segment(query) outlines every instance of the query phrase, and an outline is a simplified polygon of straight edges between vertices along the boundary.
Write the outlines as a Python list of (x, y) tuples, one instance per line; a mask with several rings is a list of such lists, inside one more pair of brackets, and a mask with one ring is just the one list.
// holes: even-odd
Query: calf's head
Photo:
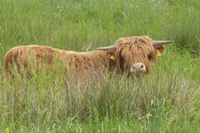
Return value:
[(100, 48), (97, 49), (107, 51), (110, 53), (111, 53), (111, 58), (115, 63), (115, 67), (118, 72), (119, 72), (130, 74), (134, 74), (136, 76), (140, 76), (144, 74), (149, 72), (151, 70), (151, 66), (153, 62), (155, 62), (157, 57), (161, 55), (164, 51), (165, 50), (164, 45), (165, 44), (171, 43), (173, 41), (155, 41), (150, 38), (147, 36), (132, 36), (130, 37), (122, 38), (116, 41), (114, 45)]

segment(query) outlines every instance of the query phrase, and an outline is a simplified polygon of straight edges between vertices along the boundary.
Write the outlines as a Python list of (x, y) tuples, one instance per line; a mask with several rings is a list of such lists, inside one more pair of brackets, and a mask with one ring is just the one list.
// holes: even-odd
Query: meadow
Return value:
[[(8, 131), (13, 132), (58, 132), (87, 133), (85, 132), (120, 133), (128, 132), (169, 133), (176, 132), (187, 133), (200, 132), (199, 124), (200, 120), (200, 72), (199, 68), (200, 64), (200, 2), (197, 0), (99, 0), (0, 0), (0, 98), (0, 132)], [(9, 48), (19, 45), (34, 44), (47, 45), (67, 50), (84, 51), (94, 50), (98, 47), (112, 44), (119, 38), (134, 35), (147, 35), (156, 40), (174, 40), (173, 45), (166, 46), (166, 51), (153, 66), (151, 73), (140, 79), (128, 78), (123, 78), (105, 73), (103, 77), (103, 83), (97, 85), (79, 86), (72, 86), (67, 84), (62, 75), (55, 72), (47, 76), (43, 73), (34, 76), (32, 80), (25, 79), (16, 74), (15, 79), (10, 82), (4, 79), (2, 73), (2, 67), (3, 56)]]

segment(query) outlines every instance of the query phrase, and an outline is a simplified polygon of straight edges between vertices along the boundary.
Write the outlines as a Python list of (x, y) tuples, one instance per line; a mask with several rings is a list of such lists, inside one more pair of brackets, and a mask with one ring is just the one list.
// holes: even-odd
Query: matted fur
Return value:
[[(5, 72), (10, 72), (13, 64), (17, 64), (16, 65), (19, 71), (21, 67), (27, 69), (31, 69), (29, 68), (35, 69), (38, 71), (46, 64), (50, 68), (52, 64), (58, 63), (62, 65), (65, 70), (66, 71), (70, 70), (70, 78), (74, 80), (80, 79), (83, 80), (87, 78), (96, 75), (98, 78), (98, 75), (102, 69), (106, 69), (110, 71), (116, 70), (118, 74), (119, 73), (129, 73), (130, 68), (133, 63), (139, 62), (144, 63), (147, 69), (147, 74), (151, 68), (151, 64), (155, 61), (157, 49), (162, 53), (164, 50), (164, 46), (154, 47), (152, 44), (152, 39), (146, 36), (131, 36), (133, 37), (122, 38), (116, 41), (117, 49), (114, 51), (106, 51), (99, 50), (87, 52), (83, 52), (67, 51), (46, 46), (35, 45), (19, 46), (10, 49), (6, 54), (4, 58), (4, 68)], [(35, 60), (34, 62), (31, 62), (31, 58)]]

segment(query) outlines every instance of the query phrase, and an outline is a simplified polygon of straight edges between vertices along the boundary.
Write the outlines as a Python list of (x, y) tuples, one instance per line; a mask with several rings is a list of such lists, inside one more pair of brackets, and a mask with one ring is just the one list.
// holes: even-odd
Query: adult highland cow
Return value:
[[(82, 52), (68, 51), (54, 48), (47, 46), (34, 45), (20, 46), (15, 47), (10, 49), (6, 54), (4, 58), (4, 69), (7, 74), (12, 72), (13, 64), (16, 65), (19, 72), (23, 69), (24, 70), (34, 69), (39, 72), (45, 64), (50, 68), (53, 64), (58, 63), (63, 66), (63, 68), (68, 75), (69, 73), (71, 80), (84, 80), (90, 77), (95, 77), (94, 75), (98, 76), (102, 70), (106, 70), (121, 74), (133, 75), (140, 76), (147, 73), (151, 70), (151, 66), (153, 62), (155, 62), (157, 57), (165, 50), (163, 45), (173, 42), (171, 41), (155, 41), (147, 36), (132, 36), (130, 37), (122, 38), (116, 41), (114, 45), (105, 47), (98, 48), (97, 50), (88, 52)], [(31, 60), (34, 59), (34, 61)]]

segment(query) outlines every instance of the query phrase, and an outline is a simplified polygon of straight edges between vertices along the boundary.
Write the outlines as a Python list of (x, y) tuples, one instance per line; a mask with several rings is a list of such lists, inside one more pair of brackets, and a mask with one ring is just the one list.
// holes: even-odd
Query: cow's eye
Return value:
[(148, 54), (147, 59), (148, 57), (148, 60), (152, 61), (154, 59), (152, 54)]

